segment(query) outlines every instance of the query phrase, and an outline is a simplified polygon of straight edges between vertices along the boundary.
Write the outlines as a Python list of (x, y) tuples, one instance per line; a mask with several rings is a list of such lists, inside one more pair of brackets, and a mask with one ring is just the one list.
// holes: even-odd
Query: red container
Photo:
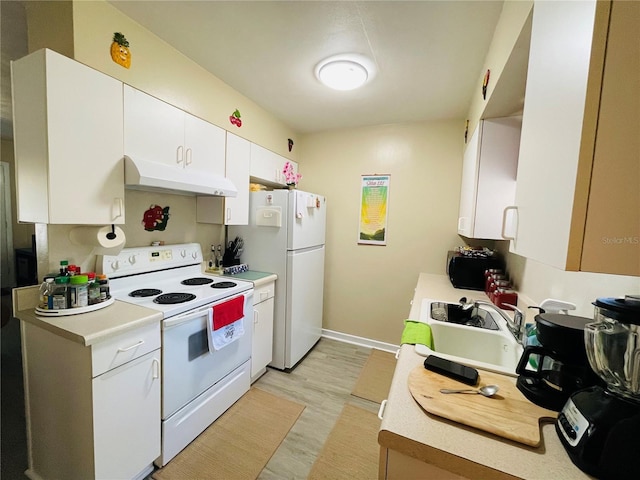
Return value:
[(512, 308), (504, 305), (504, 304), (517, 305), (518, 296), (516, 291), (509, 289), (498, 288), (493, 294), (493, 302), (497, 307), (502, 308), (506, 310), (512, 310)]

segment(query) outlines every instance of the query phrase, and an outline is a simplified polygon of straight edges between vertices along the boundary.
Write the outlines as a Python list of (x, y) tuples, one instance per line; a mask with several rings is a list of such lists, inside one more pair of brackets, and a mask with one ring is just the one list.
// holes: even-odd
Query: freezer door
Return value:
[(325, 197), (313, 193), (296, 190), (288, 191), (288, 246), (287, 250), (296, 250), (325, 244), (325, 237), (326, 211), (327, 206)]
[(286, 333), (285, 368), (292, 368), (315, 344), (320, 339), (322, 329), (323, 295), (324, 262), (324, 246), (320, 247), (287, 252), (287, 267), (286, 286), (287, 290), (286, 321)]

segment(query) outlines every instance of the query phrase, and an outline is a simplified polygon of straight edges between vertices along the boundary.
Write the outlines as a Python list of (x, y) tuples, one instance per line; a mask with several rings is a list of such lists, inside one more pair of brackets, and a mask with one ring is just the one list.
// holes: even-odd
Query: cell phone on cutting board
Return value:
[(471, 367), (433, 355), (431, 355), (424, 360), (424, 367), (429, 370), (456, 380), (466, 384), (474, 386), (478, 383), (478, 371)]

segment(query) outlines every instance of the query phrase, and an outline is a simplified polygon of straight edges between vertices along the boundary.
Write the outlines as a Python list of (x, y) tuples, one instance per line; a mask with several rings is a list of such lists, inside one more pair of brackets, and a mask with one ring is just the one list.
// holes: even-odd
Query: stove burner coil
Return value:
[(187, 279), (181, 281), (181, 284), (191, 286), (205, 285), (213, 282), (213, 279), (202, 277), (196, 277)]
[(132, 297), (148, 297), (158, 295), (162, 293), (162, 290), (157, 289), (145, 288), (144, 289), (140, 289), (132, 291), (128, 295)]
[(187, 302), (192, 300), (196, 298), (196, 295), (188, 293), (168, 293), (157, 296), (152, 302), (159, 304), (175, 304)]
[(221, 281), (223, 282), (213, 283), (215, 284), (211, 285), (211, 288), (218, 288), (218, 289), (235, 287), (237, 284), (233, 282), (229, 281)]

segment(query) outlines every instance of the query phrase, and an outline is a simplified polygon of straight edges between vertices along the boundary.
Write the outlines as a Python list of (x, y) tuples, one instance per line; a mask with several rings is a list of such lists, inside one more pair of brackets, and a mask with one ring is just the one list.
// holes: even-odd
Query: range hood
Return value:
[(154, 191), (186, 195), (203, 195), (233, 197), (237, 196), (237, 189), (231, 181), (223, 176), (213, 174), (192, 168), (181, 168), (140, 159), (135, 159), (125, 156), (125, 186), (132, 189)]

